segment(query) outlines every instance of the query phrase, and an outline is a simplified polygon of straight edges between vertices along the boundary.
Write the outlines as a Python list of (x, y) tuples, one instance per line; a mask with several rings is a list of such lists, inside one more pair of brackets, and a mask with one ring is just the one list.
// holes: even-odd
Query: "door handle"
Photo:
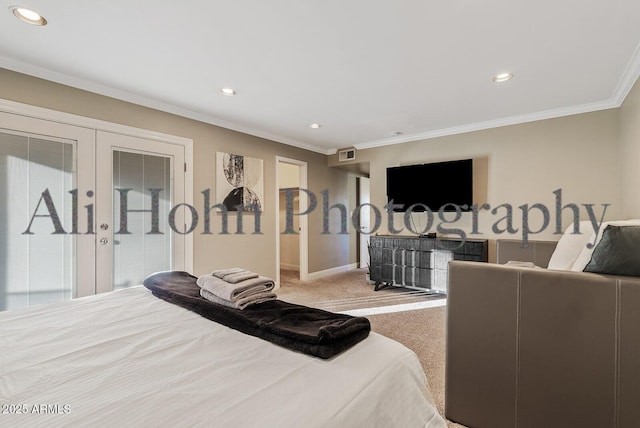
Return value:
[(106, 238), (101, 238), (99, 242), (103, 245), (107, 245), (109, 242), (110, 241)]

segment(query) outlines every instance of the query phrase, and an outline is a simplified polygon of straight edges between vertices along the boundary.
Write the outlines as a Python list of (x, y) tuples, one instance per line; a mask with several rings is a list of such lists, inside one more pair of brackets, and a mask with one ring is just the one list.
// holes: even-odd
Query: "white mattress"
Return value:
[(156, 298), (143, 286), (111, 293), (20, 310), (0, 313), (0, 427), (92, 426), (219, 427), (296, 427), (445, 427), (428, 390), (426, 379), (416, 355), (401, 344), (374, 333), (351, 349), (331, 360), (323, 360), (287, 350), (257, 338), (240, 333)]

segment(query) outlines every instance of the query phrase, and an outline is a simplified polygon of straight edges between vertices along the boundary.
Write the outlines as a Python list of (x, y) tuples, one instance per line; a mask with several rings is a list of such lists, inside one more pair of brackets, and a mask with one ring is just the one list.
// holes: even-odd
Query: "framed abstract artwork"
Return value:
[(216, 199), (218, 203), (222, 203), (228, 211), (247, 211), (252, 212), (264, 210), (264, 179), (263, 160), (229, 153), (216, 152)]

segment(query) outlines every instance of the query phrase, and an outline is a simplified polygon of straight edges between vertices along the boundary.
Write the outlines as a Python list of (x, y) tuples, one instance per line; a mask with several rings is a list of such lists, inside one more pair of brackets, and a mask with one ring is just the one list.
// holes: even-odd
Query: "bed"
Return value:
[(329, 360), (324, 360), (288, 350), (255, 337), (243, 334), (155, 297), (148, 289), (140, 286), (109, 293), (8, 312), (0, 313), (0, 426), (40, 427), (61, 426), (279, 427), (413, 427), (438, 428), (446, 426), (433, 403), (422, 368), (415, 354), (401, 344), (374, 333), (347, 351)]

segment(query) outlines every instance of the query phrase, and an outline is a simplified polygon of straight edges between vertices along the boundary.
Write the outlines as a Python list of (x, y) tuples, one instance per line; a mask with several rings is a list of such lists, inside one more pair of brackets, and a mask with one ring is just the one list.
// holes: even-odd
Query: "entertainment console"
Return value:
[(407, 236), (371, 236), (369, 248), (370, 259), (369, 274), (369, 280), (374, 281), (376, 291), (384, 286), (391, 285), (400, 286), (424, 290), (429, 289), (433, 291), (446, 294), (447, 290), (448, 262), (453, 260), (488, 262), (488, 240), (468, 239), (434, 238)]

